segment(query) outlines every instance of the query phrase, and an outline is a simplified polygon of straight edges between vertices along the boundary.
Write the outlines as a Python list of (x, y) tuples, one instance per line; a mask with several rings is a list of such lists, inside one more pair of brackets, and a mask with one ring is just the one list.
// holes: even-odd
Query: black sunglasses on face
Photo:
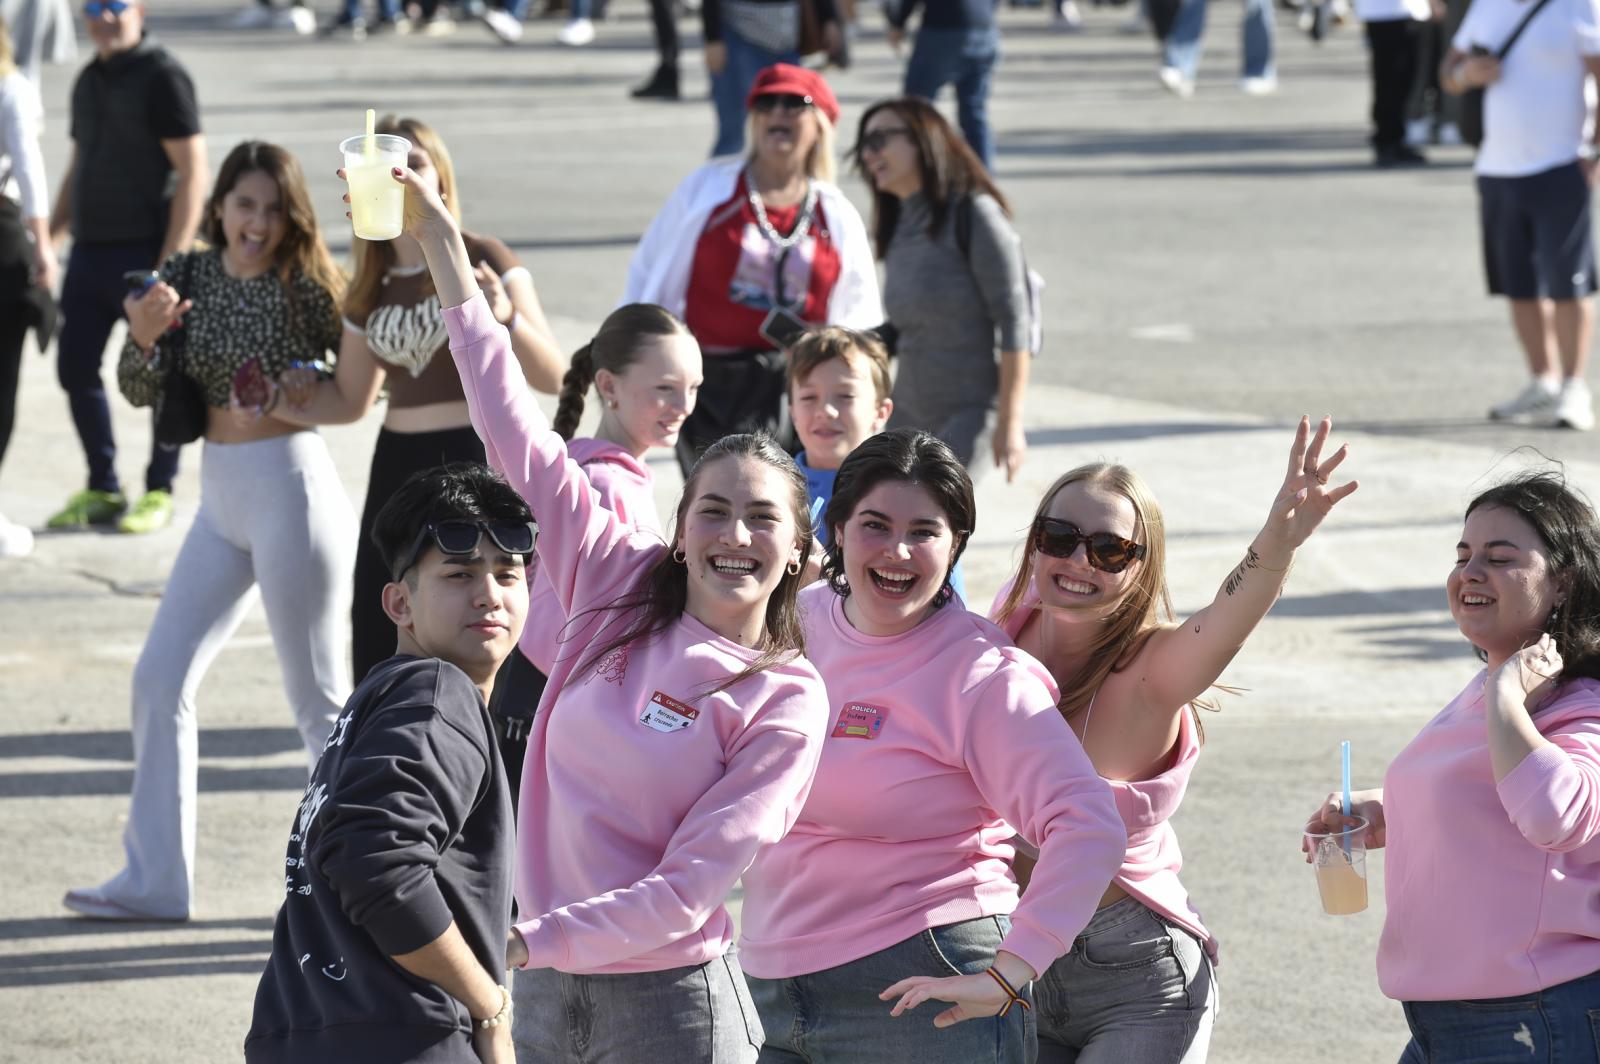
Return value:
[(910, 131), (906, 128), (895, 127), (875, 130), (862, 136), (857, 148), (857, 154), (868, 151), (875, 153), (882, 151), (895, 136), (910, 136)]
[(754, 99), (753, 108), (757, 113), (768, 114), (778, 108), (791, 113), (803, 111), (813, 105), (813, 99), (810, 95), (787, 94), (761, 94)]
[(536, 526), (532, 523), (491, 522), (458, 520), (429, 522), (422, 528), (405, 556), (405, 561), (395, 572), (394, 578), (397, 582), (419, 559), (430, 536), (441, 553), (448, 555), (470, 555), (478, 548), (482, 535), (486, 534), (497, 547), (508, 554), (520, 556), (525, 564), (530, 562), (535, 538)]
[(1086, 549), (1086, 559), (1091, 567), (1109, 574), (1121, 573), (1131, 563), (1145, 556), (1147, 547), (1108, 532), (1084, 533), (1074, 524), (1054, 518), (1040, 517), (1034, 522), (1031, 538), (1033, 548), (1052, 557), (1069, 559), (1081, 543)]

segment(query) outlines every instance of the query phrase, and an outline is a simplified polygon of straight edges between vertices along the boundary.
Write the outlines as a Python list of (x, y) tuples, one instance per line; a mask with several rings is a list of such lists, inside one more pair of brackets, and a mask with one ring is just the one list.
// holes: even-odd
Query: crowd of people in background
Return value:
[[(987, 610), (967, 604), (959, 563), (978, 523), (974, 480), (1023, 468), (1029, 364), (1041, 349), (1041, 285), (993, 163), (1005, 148), (986, 112), (1000, 47), (990, 0), (888, 5), (896, 46), (921, 10), (902, 95), (871, 102), (852, 123), (807, 53), (847, 60), (855, 11), (823, 0), (702, 0), (717, 142), (658, 211), (615, 283), (621, 304), (570, 358), (555, 341), (531, 272), (499, 238), (469, 228), (447, 136), (417, 117), (384, 116), (375, 131), (405, 137), (405, 231), (390, 241), (356, 240), (349, 272), (330, 255), (298, 160), (263, 140), (230, 145), (213, 179), (196, 87), (180, 60), (145, 31), (143, 0), (85, 0), (80, 17), (94, 53), (71, 92), (71, 153), (52, 206), (40, 151), (36, 61), (63, 52), (59, 9), (33, 4), (20, 50), (0, 18), (0, 454), (11, 435), (25, 337), (51, 346), (88, 473), (47, 527), (152, 532), (170, 523), (182, 446), (199, 441), (201, 497), (131, 679), (135, 767), (122, 870), (63, 899), (86, 918), (187, 920), (193, 911), (199, 682), (259, 592), (312, 775), (287, 840), (285, 892), (244, 1052), (250, 1062), (384, 1059), (788, 1061), (1205, 1059), (1218, 1008), (1217, 944), (1185, 890), (1172, 819), (1196, 766), (1219, 678), (1280, 596), (1301, 546), (1355, 489), (1328, 420), (1299, 422), (1268, 517), (1205, 608), (1180, 622), (1170, 606), (1161, 508), (1135, 470), (1104, 462), (1063, 472), (1038, 502), (1014, 575)], [(1558, 476), (1534, 473), (1492, 488), (1468, 506), (1447, 589), (1453, 617), (1487, 666), (1349, 810), (1331, 796), (1309, 822), (1390, 850), (1389, 902), (1377, 969), (1413, 1032), (1405, 1061), (1466, 1061), (1507, 1016), (1555, 1061), (1600, 1053), (1588, 1009), (1600, 983), (1600, 519)], [(1401, 0), (1357, 0), (1372, 53), (1374, 160), (1382, 167), (1421, 164), (1405, 101), (1425, 96), (1424, 136), (1474, 135), (1489, 292), (1507, 297), (1531, 381), (1491, 417), (1591, 429), (1585, 370), (1593, 325), (1591, 79), (1600, 74), (1598, 0), (1475, 0), (1445, 44), (1429, 27), (1452, 12)], [(154, 425), (142, 495), (123, 493), (103, 373), (104, 348), (123, 319), (118, 388)], [(1183, 97), (1194, 91), (1206, 1), (1144, 8), (1161, 29), (1160, 83)], [(366, 417), (388, 393), (359, 519), (316, 428)], [(374, 20), (349, 0), (338, 29), (444, 32), (451, 5), (379, 0)], [(1246, 0), (1243, 92), (1277, 88), (1270, 4)], [(637, 97), (676, 97), (678, 47), (671, 0), (652, 1), (660, 63)], [(686, 483), (670, 521), (656, 513), (649, 452), (673, 448)], [(314, 33), (310, 8), (261, 0), (233, 24)], [(592, 40), (595, 7), (573, 0), (562, 43)], [(843, 153), (871, 198), (864, 220), (837, 183)], [(514, 3), (476, 13), (510, 41), (527, 12)], [(0, 519), (0, 556), (27, 553), (33, 532)], [(928, 101), (954, 85), (956, 124)], [(1439, 57), (1431, 90), (1420, 88), (1429, 42)], [(600, 416), (591, 436), (576, 434), (592, 395)], [(725, 904), (742, 879), (739, 934)], [(552, 422), (532, 394), (560, 395)]]

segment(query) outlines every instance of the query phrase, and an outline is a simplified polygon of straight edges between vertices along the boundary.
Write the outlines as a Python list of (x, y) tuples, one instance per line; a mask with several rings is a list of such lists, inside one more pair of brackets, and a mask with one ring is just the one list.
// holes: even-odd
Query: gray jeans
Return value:
[(1039, 1064), (1204, 1064), (1219, 997), (1213, 968), (1201, 943), (1187, 931), (1171, 925), (1134, 898), (1126, 898), (1100, 909), (1077, 939), (1070, 953), (1056, 961), (1034, 986), (1039, 1029)]
[(763, 1039), (761, 1025), (734, 952), (703, 964), (654, 972), (614, 975), (571, 975), (548, 969), (518, 971), (513, 978), (513, 1039), (518, 1060), (540, 1064), (753, 1064)]
[(1010, 925), (1004, 916), (981, 918), (933, 928), (859, 960), (811, 974), (779, 980), (748, 980), (768, 1038), (760, 1056), (760, 1064), (900, 1064), (911, 1060), (921, 1064), (1022, 1064), (1031, 1060), (1035, 1036), (1032, 1012), (1014, 1007), (1007, 1016), (969, 1020), (943, 1030), (933, 1026), (933, 1018), (949, 1006), (932, 1000), (898, 1019), (890, 1016), (892, 1002), (881, 1001), (877, 995), (898, 980), (917, 975), (944, 977), (981, 972), (993, 962), (996, 951)]

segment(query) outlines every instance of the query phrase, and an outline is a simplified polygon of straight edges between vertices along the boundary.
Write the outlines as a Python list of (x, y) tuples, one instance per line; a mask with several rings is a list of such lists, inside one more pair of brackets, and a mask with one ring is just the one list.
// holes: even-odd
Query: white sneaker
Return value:
[(1554, 422), (1557, 426), (1580, 431), (1591, 431), (1596, 423), (1591, 392), (1586, 382), (1579, 378), (1569, 378), (1564, 382), (1555, 407)]
[(559, 44), (571, 47), (579, 47), (587, 45), (595, 39), (595, 29), (591, 19), (583, 18), (569, 20), (557, 33), (555, 38)]
[(21, 557), (31, 553), (34, 546), (33, 532), (28, 527), (10, 522), (0, 514), (0, 558)]
[(1540, 376), (1532, 380), (1513, 398), (1491, 407), (1488, 415), (1491, 420), (1512, 420), (1521, 423), (1533, 423), (1547, 420), (1553, 415), (1560, 392), (1557, 382)]
[(1056, 4), (1053, 22), (1053, 28), (1059, 31), (1068, 32), (1080, 32), (1083, 28), (1083, 15), (1074, 0), (1061, 0)]
[(1423, 147), (1428, 145), (1433, 135), (1431, 118), (1423, 117), (1407, 120), (1405, 127), (1404, 144), (1413, 147)]
[(1464, 142), (1459, 126), (1452, 122), (1446, 122), (1441, 124), (1437, 132), (1437, 143), (1442, 146), (1461, 146)]
[(523, 34), (523, 24), (509, 12), (502, 8), (489, 8), (483, 12), (481, 18), (488, 27), (503, 43), (512, 44), (520, 41)]
[(251, 3), (228, 21), (227, 25), (229, 29), (244, 30), (263, 29), (271, 26), (276, 13), (272, 8), (256, 3)]
[(1240, 82), (1240, 91), (1247, 95), (1256, 96), (1266, 96), (1277, 92), (1278, 84), (1276, 76), (1243, 77)]
[(1158, 73), (1158, 77), (1163, 87), (1178, 97), (1188, 99), (1194, 94), (1194, 83), (1184, 77), (1181, 71), (1176, 67), (1162, 66)]

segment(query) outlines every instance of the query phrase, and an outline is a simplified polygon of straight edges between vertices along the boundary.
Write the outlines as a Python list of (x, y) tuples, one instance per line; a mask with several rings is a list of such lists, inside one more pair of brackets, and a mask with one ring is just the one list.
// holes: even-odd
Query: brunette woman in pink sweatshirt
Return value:
[[(746, 875), (740, 951), (767, 1035), (762, 1062), (964, 1064), (1027, 1061), (1035, 1043), (1027, 984), (1069, 948), (1122, 859), (1126, 837), (1108, 788), (1055, 708), (1057, 692), (1047, 673), (992, 624), (967, 610), (950, 588), (949, 575), (975, 525), (972, 481), (951, 448), (926, 431), (903, 429), (874, 435), (841, 464), (825, 517), (832, 540), (820, 582), (801, 594), (809, 655), (827, 682), (830, 722), (816, 783), (797, 823), (783, 841), (761, 853)], [(1032, 889), (1019, 904), (1010, 866), (1013, 835), (1039, 839), (1040, 858)], [(953, 1003), (949, 1009), (909, 1011), (930, 998)]]
[(506, 331), (489, 313), (453, 219), (409, 170), (400, 170), (417, 211), (406, 223), (428, 260), (472, 419), (491, 461), (528, 501), (540, 528), (535, 551), (569, 625), (564, 646), (583, 651), (558, 655), (529, 740), (519, 808), (516, 890), (520, 919), (509, 935), (508, 962), (517, 968), (513, 1033), (519, 1058), (542, 1062), (751, 1062), (762, 1033), (731, 945), (732, 923), (723, 901), (759, 849), (783, 837), (809, 791), (827, 720), (825, 693), (816, 671), (805, 659), (796, 599), (811, 537), (805, 482), (792, 461), (765, 436), (728, 436), (705, 453), (688, 478), (670, 544), (628, 525), (607, 507), (539, 410), (517, 371)]
[(1291, 446), (1287, 472), (1264, 525), (1208, 606), (1181, 624), (1174, 623), (1166, 579), (1165, 532), (1161, 509), (1141, 477), (1123, 465), (1095, 464), (1073, 469), (1058, 479), (1039, 504), (1019, 570), (995, 603), (993, 615), (1022, 649), (1044, 663), (1063, 691), (1060, 710), (1111, 787), (1129, 839), (1120, 867), (1070, 953), (1053, 964), (1035, 987), (1040, 1064), (1093, 1060), (1149, 1064), (1196, 1064), (1205, 1060), (1218, 997), (1213, 966), (1217, 947), (1179, 880), (1182, 858), (1170, 821), (1183, 797), (1202, 744), (1197, 706), (1280, 595), (1296, 551), (1356, 483), (1329, 488), (1328, 479), (1348, 453), (1344, 447), (1323, 458), (1332, 424), (1325, 418), (1316, 430), (1303, 418)]
[[(1385, 847), (1385, 919), (1377, 957), (1380, 988), (1401, 1003), (1413, 1037), (1402, 1053), (1402, 1064), (1532, 1061), (1563, 1064), (1600, 1061), (1600, 634), (1600, 524), (1593, 509), (1552, 472), (1532, 472), (1491, 488), (1470, 502), (1446, 588), (1451, 614), (1486, 666), (1390, 763), (1382, 788), (1353, 794), (1353, 814), (1368, 819), (1367, 847)], [(1338, 795), (1330, 795), (1308, 826), (1349, 827)]]

